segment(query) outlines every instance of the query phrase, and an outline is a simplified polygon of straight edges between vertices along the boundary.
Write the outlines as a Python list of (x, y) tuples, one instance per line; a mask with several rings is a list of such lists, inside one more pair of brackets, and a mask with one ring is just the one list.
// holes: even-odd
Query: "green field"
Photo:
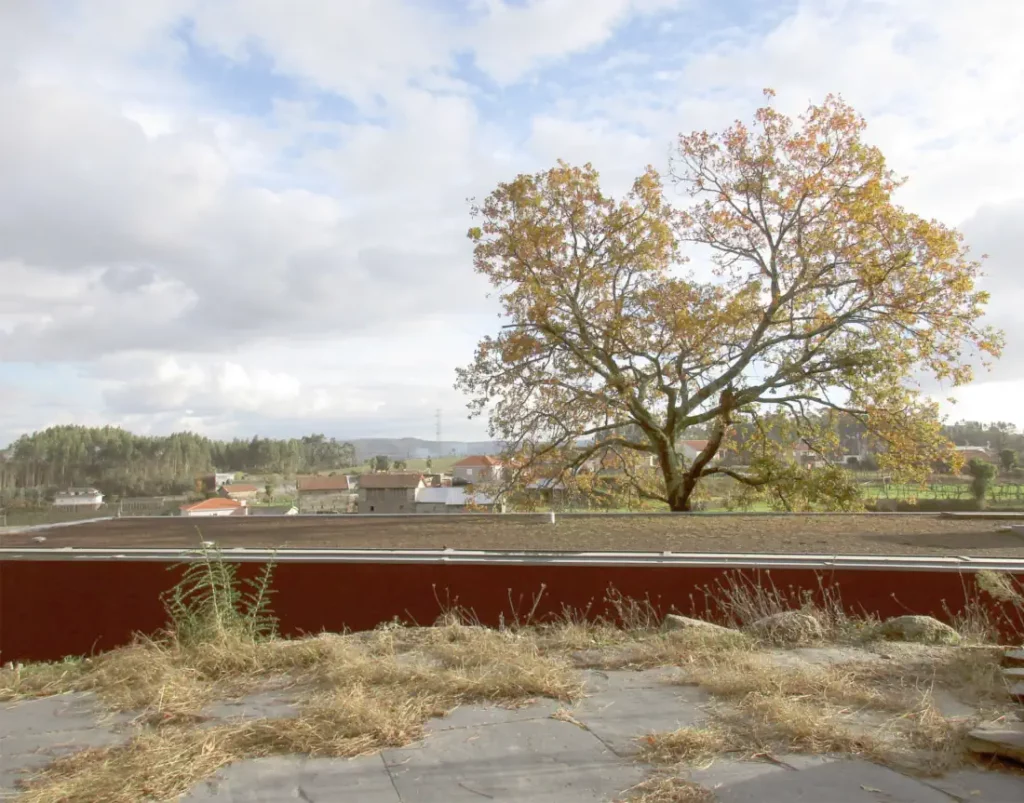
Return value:
[[(446, 456), (431, 458), (431, 467), (428, 468), (426, 459), (418, 458), (405, 458), (406, 470), (411, 471), (442, 473), (450, 473), (454, 464), (463, 459), (463, 456)], [(359, 465), (350, 467), (333, 472), (324, 472), (329, 473), (363, 474), (371, 471), (369, 460)]]

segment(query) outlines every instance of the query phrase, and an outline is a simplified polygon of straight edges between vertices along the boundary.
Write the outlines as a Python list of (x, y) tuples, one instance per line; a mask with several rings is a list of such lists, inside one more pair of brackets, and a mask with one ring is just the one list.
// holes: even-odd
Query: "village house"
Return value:
[(963, 459), (965, 467), (971, 460), (976, 459), (984, 462), (997, 463), (997, 459), (987, 448), (978, 446), (956, 446), (955, 450), (960, 454)]
[(499, 459), (484, 455), (474, 455), (465, 458), (455, 463), (452, 468), (453, 483), (458, 480), (462, 483), (479, 484), (501, 481), (504, 465)]
[(681, 456), (688, 462), (692, 462), (708, 445), (708, 440), (681, 440), (678, 445)]
[(382, 514), (416, 513), (416, 491), (426, 487), (422, 475), (415, 472), (399, 472), (397, 473), (380, 473), (366, 474), (359, 477), (358, 502), (358, 511), (362, 514), (373, 513)]
[(438, 488), (445, 487), (452, 487), (452, 477), (450, 474), (442, 473), (428, 473), (423, 475), (425, 486), (430, 487)]
[(298, 508), (301, 513), (352, 513), (356, 511), (358, 503), (357, 484), (355, 476), (339, 475), (325, 476), (311, 475), (297, 477)]
[(467, 487), (424, 487), (416, 490), (415, 497), (415, 513), (456, 513), (469, 511), (474, 512), (503, 512), (502, 506), (496, 503), (494, 497), (479, 492), (467, 491)]
[(247, 515), (249, 511), (245, 501), (219, 497), (213, 497), (194, 503), (181, 506), (180, 511), (182, 516), (195, 517), (221, 517), (235, 515)]
[(200, 493), (207, 492), (213, 493), (217, 491), (221, 486), (231, 484), (235, 477), (234, 472), (214, 472), (196, 477), (196, 491)]
[(242, 483), (230, 483), (219, 487), (218, 494), (221, 496), (229, 499), (250, 501), (255, 499), (266, 490), (254, 484)]
[(103, 503), (104, 495), (98, 490), (94, 488), (69, 488), (56, 494), (53, 504), (56, 507), (77, 510), (95, 510), (100, 508)]

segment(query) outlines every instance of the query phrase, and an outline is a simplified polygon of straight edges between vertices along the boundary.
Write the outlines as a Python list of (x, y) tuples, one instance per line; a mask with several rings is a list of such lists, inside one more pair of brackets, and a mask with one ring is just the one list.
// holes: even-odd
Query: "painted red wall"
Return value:
[[(713, 567), (601, 566), (545, 566), (481, 564), (415, 564), (287, 563), (276, 567), (272, 604), (285, 634), (369, 629), (394, 617), (427, 625), (435, 620), (443, 607), (456, 604), (473, 610), (484, 624), (497, 624), (500, 615), (512, 622), (513, 605), (524, 616), (540, 589), (545, 589), (536, 613), (541, 616), (560, 613), (564, 606), (597, 614), (608, 610), (604, 600), (609, 585), (634, 600), (648, 598), (662, 609), (697, 615), (706, 613), (703, 589), (737, 572)], [(135, 632), (153, 633), (166, 623), (159, 593), (172, 586), (179, 575), (164, 562), (30, 561), (0, 561), (0, 662), (51, 659), (98, 652), (127, 643)], [(946, 618), (942, 603), (955, 612), (962, 607), (972, 576), (949, 572), (845, 569), (819, 576), (826, 587), (836, 584), (846, 607), (883, 616), (917, 613)], [(819, 574), (805, 568), (745, 573), (748, 579), (780, 588), (818, 590)], [(243, 564), (242, 574), (256, 573), (259, 564)]]

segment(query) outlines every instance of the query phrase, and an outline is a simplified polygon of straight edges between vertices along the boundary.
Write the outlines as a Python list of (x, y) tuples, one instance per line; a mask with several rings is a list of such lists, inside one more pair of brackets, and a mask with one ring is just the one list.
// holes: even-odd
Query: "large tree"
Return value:
[[(723, 474), (752, 487), (794, 481), (786, 458), (797, 441), (826, 457), (837, 449), (830, 416), (852, 416), (883, 446), (882, 465), (904, 476), (923, 476), (937, 457), (949, 458), (934, 406), (916, 389), (913, 379), (927, 374), (954, 386), (971, 380), (970, 359), (998, 357), (1001, 337), (980, 324), (987, 296), (976, 288), (980, 265), (970, 258), (959, 232), (904, 210), (891, 197), (901, 183), (878, 150), (862, 141), (865, 123), (842, 99), (830, 96), (794, 121), (767, 105), (756, 112), (752, 128), (739, 123), (718, 134), (681, 135), (670, 173), (671, 182), (690, 196), (686, 204), (673, 205), (656, 170), (649, 167), (620, 201), (603, 194), (594, 167), (565, 164), (501, 184), (473, 212), (474, 266), (497, 289), (507, 322), (497, 335), (480, 341), (473, 363), (458, 371), (457, 386), (469, 394), (472, 413), (490, 412), (490, 431), (516, 454), (511, 481), (540, 467), (574, 470), (594, 455), (614, 450), (643, 495), (662, 499), (673, 511), (686, 511), (702, 478)], [(738, 424), (760, 435), (755, 457), (745, 471), (715, 461)], [(696, 456), (680, 444), (697, 427), (710, 434)], [(708, 269), (686, 270), (684, 249), (709, 260)], [(654, 456), (654, 477), (636, 470)]]

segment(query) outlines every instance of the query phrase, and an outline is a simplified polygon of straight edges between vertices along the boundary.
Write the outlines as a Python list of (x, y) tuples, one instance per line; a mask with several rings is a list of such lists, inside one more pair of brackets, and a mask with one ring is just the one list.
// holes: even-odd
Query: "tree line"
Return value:
[(191, 432), (179, 432), (164, 436), (143, 436), (115, 427), (58, 426), (22, 436), (0, 454), (0, 493), (6, 499), (21, 497), (35, 498), (61, 488), (84, 486), (95, 487), (109, 496), (143, 496), (181, 493), (193, 489), (196, 475), (216, 470), (221, 471), (290, 475), (345, 468), (356, 463), (354, 445), (318, 434), (288, 439), (263, 438), (216, 440)]

